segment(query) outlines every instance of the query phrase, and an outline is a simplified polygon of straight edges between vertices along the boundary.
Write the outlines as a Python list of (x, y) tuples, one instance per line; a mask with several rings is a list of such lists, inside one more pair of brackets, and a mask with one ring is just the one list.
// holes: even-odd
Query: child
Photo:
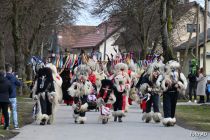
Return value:
[(206, 98), (207, 96), (206, 102), (208, 102), (209, 104), (210, 100), (209, 98), (210, 94), (210, 79), (207, 80), (206, 89)]
[(3, 127), (4, 125), (4, 117), (2, 113), (1, 116), (1, 121), (0, 123)]

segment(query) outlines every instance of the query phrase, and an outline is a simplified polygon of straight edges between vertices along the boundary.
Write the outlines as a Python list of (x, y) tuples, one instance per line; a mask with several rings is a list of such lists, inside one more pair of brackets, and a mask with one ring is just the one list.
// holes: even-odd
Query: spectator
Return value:
[(12, 109), (12, 113), (13, 119), (14, 129), (18, 130), (19, 129), (18, 122), (17, 107), (16, 91), (16, 87), (19, 86), (21, 86), (21, 83), (12, 72), (12, 67), (11, 65), (7, 65), (6, 68), (6, 73), (7, 71), (6, 76), (7, 78), (10, 82), (12, 86), (12, 93), (9, 98), (11, 105)]
[(9, 102), (9, 97), (12, 93), (12, 86), (9, 81), (5, 78), (5, 72), (1, 71), (0, 72), (0, 107), (2, 110), (5, 120), (4, 124), (4, 128), (5, 130), (9, 130), (9, 117), (8, 108), (9, 104), (10, 100)]
[(196, 89), (197, 87), (196, 74), (193, 74), (192, 71), (191, 71), (188, 76), (189, 82), (189, 102), (193, 101), (192, 100), (192, 93), (193, 91), (194, 98), (194, 102), (197, 103)]
[(210, 79), (208, 78), (206, 86), (206, 98), (207, 96), (206, 102), (210, 103), (210, 97), (209, 99), (210, 93)]
[(197, 84), (197, 88), (196, 93), (199, 97), (200, 95), (200, 99), (198, 103), (204, 103), (204, 99), (206, 87), (207, 80), (203, 73), (203, 68), (200, 68), (199, 72), (198, 73), (197, 78), (196, 78), (198, 83)]

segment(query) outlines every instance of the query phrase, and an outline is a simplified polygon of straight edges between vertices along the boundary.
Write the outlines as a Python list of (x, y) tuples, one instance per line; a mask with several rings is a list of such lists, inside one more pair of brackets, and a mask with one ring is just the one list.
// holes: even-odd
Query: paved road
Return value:
[(142, 122), (141, 119), (142, 114), (139, 112), (141, 112), (136, 106), (132, 106), (128, 113), (126, 118), (123, 118), (124, 123), (113, 122), (113, 118), (107, 125), (103, 125), (98, 122), (98, 112), (88, 112), (87, 115), (88, 119), (86, 124), (74, 124), (74, 121), (72, 117), (72, 111), (70, 107), (65, 105), (61, 105), (58, 107), (55, 124), (51, 125), (42, 126), (35, 124), (28, 125), (20, 129), (20, 134), (11, 140), (32, 140), (30, 139), (37, 140), (69, 140), (67, 139), (76, 140), (133, 140), (137, 139), (146, 140), (194, 140), (199, 139), (206, 140), (210, 140), (210, 132), (207, 137), (192, 137), (190, 136), (193, 131), (187, 130), (176, 125), (175, 127), (163, 127), (162, 123), (158, 124), (153, 123), (147, 124)]

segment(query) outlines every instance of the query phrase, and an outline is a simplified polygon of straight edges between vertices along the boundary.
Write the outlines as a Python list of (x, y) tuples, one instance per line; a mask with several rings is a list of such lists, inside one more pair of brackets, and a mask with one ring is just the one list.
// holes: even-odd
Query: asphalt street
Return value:
[(193, 136), (196, 135), (200, 135), (201, 132), (193, 131), (182, 128), (176, 125), (173, 127), (164, 127), (161, 123), (157, 124), (153, 122), (149, 123), (145, 123), (141, 120), (142, 114), (140, 109), (136, 106), (131, 106), (129, 111), (124, 119), (122, 123), (116, 122), (113, 121), (113, 117), (108, 124), (101, 124), (98, 119), (99, 112), (91, 111), (86, 113), (87, 119), (86, 124), (75, 124), (72, 115), (72, 110), (70, 106), (60, 105), (57, 110), (56, 118), (54, 124), (50, 125), (41, 126), (37, 124), (33, 123), (24, 127), (19, 130), (21, 133), (12, 139), (13, 140), (71, 140), (130, 140), (173, 140), (210, 140), (210, 133), (206, 136)]

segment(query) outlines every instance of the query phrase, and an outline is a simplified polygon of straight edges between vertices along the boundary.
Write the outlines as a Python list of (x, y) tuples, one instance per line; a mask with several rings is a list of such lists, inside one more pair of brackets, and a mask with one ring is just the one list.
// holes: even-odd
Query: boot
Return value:
[(114, 117), (114, 122), (118, 121), (117, 120), (117, 116)]
[(42, 119), (42, 122), (41, 120), (40, 125), (45, 125), (46, 121), (46, 119)]
[(108, 121), (108, 119), (103, 119), (102, 122), (102, 124), (106, 124)]
[(204, 100), (204, 96), (200, 96), (200, 99), (198, 103), (199, 104), (205, 103)]
[(118, 118), (118, 122), (122, 122), (122, 116), (121, 116), (119, 117)]
[(207, 97), (206, 102), (210, 103), (208, 102), (210, 102), (209, 95), (208, 93), (206, 96)]

